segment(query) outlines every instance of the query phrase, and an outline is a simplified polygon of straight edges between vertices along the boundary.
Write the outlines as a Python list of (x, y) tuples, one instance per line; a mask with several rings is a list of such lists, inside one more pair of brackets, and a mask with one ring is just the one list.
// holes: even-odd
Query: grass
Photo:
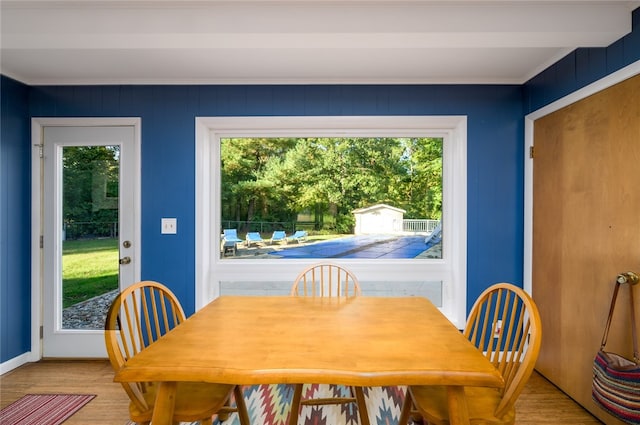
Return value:
[(63, 309), (67, 307), (118, 288), (119, 261), (118, 240), (114, 239), (71, 240), (63, 242), (63, 257), (62, 261), (63, 271)]
[(307, 241), (312, 242), (317, 242), (329, 240), (343, 237), (348, 236), (354, 236), (350, 234), (347, 235), (343, 234), (318, 234), (316, 235), (310, 235), (307, 237)]

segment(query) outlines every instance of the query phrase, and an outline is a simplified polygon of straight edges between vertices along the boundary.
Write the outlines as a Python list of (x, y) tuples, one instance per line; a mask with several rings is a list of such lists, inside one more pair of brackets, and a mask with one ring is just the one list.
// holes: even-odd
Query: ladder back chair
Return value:
[(310, 266), (302, 271), (295, 279), (292, 287), (290, 295), (295, 296), (341, 297), (350, 297), (357, 296), (361, 294), (359, 283), (354, 274), (345, 268), (335, 264), (329, 263), (323, 263)]
[[(478, 387), (465, 387), (467, 401), (470, 423), (488, 425), (506, 425), (515, 423), (515, 403), (532, 373), (540, 350), (541, 340), (541, 319), (537, 308), (532, 298), (522, 289), (507, 283), (498, 283), (485, 290), (474, 303), (463, 334), (471, 341), (500, 372), (505, 382), (505, 387), (501, 389)], [(448, 425), (450, 412), (447, 411), (447, 388), (440, 386), (409, 386), (400, 416), (399, 425), (406, 425), (410, 418), (417, 422), (423, 421), (428, 424), (439, 425)]]
[[(107, 314), (105, 325), (105, 341), (109, 359), (114, 371), (121, 369), (128, 360), (157, 340), (163, 335), (185, 320), (185, 314), (175, 295), (165, 286), (157, 282), (149, 281), (142, 281), (125, 288), (114, 300)], [(239, 386), (193, 382), (178, 383), (175, 401), (174, 423), (199, 421), (203, 425), (211, 425), (214, 413), (223, 418), (237, 411), (241, 425), (250, 425), (242, 390)], [(149, 425), (152, 418), (156, 392), (158, 386), (152, 382), (139, 382), (135, 383), (123, 382), (122, 385), (130, 399), (129, 411), (130, 419), (140, 425)], [(232, 392), (235, 400), (235, 408), (229, 404)]]
[[(306, 268), (297, 276), (293, 284), (290, 294), (292, 296), (335, 297), (352, 297), (359, 296), (361, 292), (358, 280), (352, 272), (338, 265), (330, 263), (321, 263)], [(369, 425), (369, 419), (362, 387), (349, 387), (350, 396), (317, 397), (302, 398), (304, 384), (295, 384), (289, 421), (289, 425), (297, 425), (301, 411), (302, 406), (339, 405), (353, 403), (357, 405), (359, 416), (359, 424), (364, 425)], [(320, 384), (321, 388), (326, 386)]]

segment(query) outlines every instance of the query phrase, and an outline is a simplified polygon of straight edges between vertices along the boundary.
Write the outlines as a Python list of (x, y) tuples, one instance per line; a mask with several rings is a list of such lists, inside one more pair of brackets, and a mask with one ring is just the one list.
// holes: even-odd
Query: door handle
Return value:
[(124, 257), (119, 260), (119, 264), (124, 265), (130, 264), (131, 262), (131, 258), (127, 256), (128, 257)]

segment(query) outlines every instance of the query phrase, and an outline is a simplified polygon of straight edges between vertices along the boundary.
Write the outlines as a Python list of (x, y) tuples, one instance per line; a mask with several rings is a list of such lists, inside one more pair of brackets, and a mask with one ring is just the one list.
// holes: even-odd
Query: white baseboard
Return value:
[(0, 376), (18, 367), (30, 362), (34, 362), (39, 360), (39, 358), (35, 357), (32, 352), (27, 352), (21, 355), (20, 355), (0, 364)]

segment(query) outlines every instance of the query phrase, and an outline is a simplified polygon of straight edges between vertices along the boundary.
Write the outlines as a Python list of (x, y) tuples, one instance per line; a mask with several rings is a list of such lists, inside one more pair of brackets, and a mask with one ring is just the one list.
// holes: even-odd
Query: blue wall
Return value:
[(30, 260), (31, 230), (30, 214), (31, 185), (30, 172), (31, 150), (28, 105), (29, 87), (8, 78), (3, 77), (0, 81), (0, 234), (0, 361), (8, 360), (30, 350), (31, 342), (31, 299)]
[(527, 82), (524, 86), (524, 97), (525, 113), (530, 113), (602, 78), (640, 59), (640, 8), (636, 8), (632, 14), (632, 32), (605, 48), (587, 48), (577, 49)]
[[(640, 8), (633, 12), (634, 31), (606, 49), (578, 49), (522, 86), (447, 86), (443, 85), (413, 86), (91, 86), (27, 87), (5, 77), (1, 79), (2, 127), (1, 135), (0, 258), (0, 344), (0, 363), (30, 350), (30, 144), (29, 123), (31, 117), (106, 117), (111, 116), (142, 117), (142, 278), (166, 282), (175, 291), (189, 314), (194, 311), (195, 199), (195, 116), (347, 115), (468, 115), (468, 306), (488, 284), (498, 281), (522, 283), (523, 253), (523, 119), (525, 115), (629, 64), (640, 59)], [(181, 230), (176, 237), (162, 238), (158, 230), (160, 217), (178, 217)]]
[[(79, 87), (33, 87), (31, 91), (31, 111), (33, 116), (61, 117), (70, 116), (140, 116), (142, 126), (142, 278), (163, 281), (176, 292), (188, 313), (194, 310), (195, 254), (195, 116), (352, 115), (468, 115), (468, 206), (469, 216), (468, 249), (469, 300), (473, 301), (488, 284), (498, 280), (522, 282), (523, 152), (522, 95), (520, 86), (101, 86)], [(162, 237), (157, 229), (160, 217), (177, 217), (181, 230), (175, 238)], [(492, 235), (491, 244), (484, 235)]]

